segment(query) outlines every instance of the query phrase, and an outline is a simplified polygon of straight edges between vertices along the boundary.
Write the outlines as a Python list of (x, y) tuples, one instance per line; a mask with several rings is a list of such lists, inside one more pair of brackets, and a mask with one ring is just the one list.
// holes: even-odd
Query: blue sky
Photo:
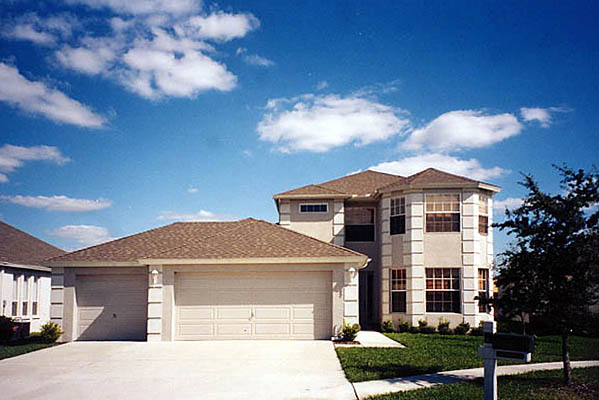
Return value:
[[(0, 4), (0, 217), (6, 222), (65, 249), (74, 249), (180, 220), (218, 220), (251, 216), (277, 221), (272, 194), (310, 183), (316, 183), (368, 168), (407, 175), (431, 166), (487, 181), (504, 187), (496, 199), (514, 205), (524, 192), (516, 184), (520, 171), (534, 174), (547, 190), (559, 190), (551, 163), (567, 163), (574, 168), (591, 168), (598, 155), (599, 40), (594, 29), (599, 8), (596, 2), (445, 2), (382, 1), (294, 2), (284, 1), (207, 3), (191, 0), (93, 0), (35, 1), (13, 0)], [(496, 246), (503, 249), (507, 238), (499, 233)]]

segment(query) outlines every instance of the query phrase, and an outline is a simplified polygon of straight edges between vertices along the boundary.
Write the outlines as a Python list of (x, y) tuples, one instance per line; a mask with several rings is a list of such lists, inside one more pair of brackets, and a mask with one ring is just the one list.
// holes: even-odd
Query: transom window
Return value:
[(457, 313), (461, 312), (460, 281), (460, 268), (426, 268), (426, 312), (452, 312)]
[(392, 235), (405, 233), (405, 228), (406, 222), (405, 218), (406, 208), (405, 197), (400, 197), (398, 198), (391, 199), (390, 214), (390, 234)]
[(460, 232), (460, 194), (426, 194), (426, 232)]
[(300, 213), (327, 213), (328, 211), (328, 204), (326, 203), (315, 203), (313, 204), (300, 204), (300, 210), (299, 208)]
[(375, 212), (374, 208), (364, 207), (349, 207), (345, 209), (345, 242), (371, 242), (375, 240), (374, 218)]
[(406, 285), (407, 281), (406, 276), (406, 269), (391, 269), (391, 312), (399, 312), (406, 313)]
[(490, 296), (489, 285), (489, 269), (478, 269), (478, 287), (479, 293), (478, 291), (479, 303), (479, 312), (484, 313), (490, 313), (490, 305), (484, 305), (480, 303), (480, 299), (486, 299)]
[(479, 197), (479, 233), (484, 235), (488, 235), (488, 224), (489, 226), (488, 219), (488, 196), (480, 194)]

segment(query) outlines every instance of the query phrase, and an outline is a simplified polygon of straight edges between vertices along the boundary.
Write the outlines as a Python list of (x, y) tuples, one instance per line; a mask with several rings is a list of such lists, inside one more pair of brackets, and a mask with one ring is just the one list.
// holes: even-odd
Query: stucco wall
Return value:
[[(293, 200), (287, 201), (283, 200), (279, 206), (279, 221), (280, 225), (326, 242), (332, 243), (334, 239), (333, 221), (335, 213), (335, 203), (332, 201), (307, 201)], [(325, 213), (299, 213), (300, 204), (306, 204), (308, 203), (326, 203), (328, 206), (328, 211)]]
[(453, 233), (424, 233), (424, 264), (427, 266), (457, 266), (461, 265), (461, 236), (459, 232)]

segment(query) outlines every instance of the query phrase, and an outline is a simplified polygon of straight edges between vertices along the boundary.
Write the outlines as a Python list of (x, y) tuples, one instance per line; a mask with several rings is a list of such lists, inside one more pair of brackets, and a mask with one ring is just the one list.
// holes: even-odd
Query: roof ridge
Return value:
[[(202, 236), (201, 240), (209, 239), (227, 232), (233, 231), (237, 229), (241, 226), (243, 222), (249, 222), (250, 218), (245, 218), (245, 219), (234, 221), (217, 221), (220, 222), (226, 222), (233, 223), (231, 228), (223, 230), (208, 236)], [(150, 254), (145, 258), (149, 258), (178, 249), (190, 246), (197, 242), (189, 242), (183, 244), (160, 251), (155, 253)], [(186, 225), (187, 223), (191, 224), (201, 222), (209, 222), (207, 221), (198, 221), (194, 222), (181, 222)]]
[(460, 175), (453, 173), (447, 172), (436, 168), (430, 167), (413, 175), (412, 175), (408, 177), (408, 181), (415, 177), (425, 173), (429, 171), (433, 171), (438, 172), (467, 180), (473, 182), (481, 182), (483, 181), (478, 181), (471, 178)]
[(282, 229), (295, 235), (303, 237), (319, 243), (343, 250), (347, 252), (352, 253), (356, 255), (363, 256), (363, 254), (348, 248), (332, 243), (326, 242), (308, 235), (300, 233), (273, 223), (263, 220), (250, 217), (247, 219), (249, 219), (272, 226), (278, 229)]
[(322, 186), (322, 184), (311, 184), (306, 186), (312, 186), (317, 187), (322, 189), (332, 191), (341, 194), (347, 194), (349, 193), (342, 192), (335, 189), (330, 188)]

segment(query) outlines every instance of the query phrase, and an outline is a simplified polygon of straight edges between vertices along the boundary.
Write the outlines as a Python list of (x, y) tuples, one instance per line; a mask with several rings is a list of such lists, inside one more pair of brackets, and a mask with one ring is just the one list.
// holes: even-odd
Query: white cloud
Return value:
[(494, 210), (498, 212), (502, 212), (506, 209), (510, 209), (511, 210), (517, 208), (521, 206), (523, 202), (523, 198), (518, 198), (508, 197), (508, 198), (501, 200), (494, 200), (493, 202), (493, 206)]
[(394, 161), (381, 163), (367, 169), (380, 172), (384, 172), (404, 176), (408, 176), (422, 171), (428, 168), (435, 168), (450, 173), (482, 181), (498, 177), (508, 172), (500, 167), (484, 168), (477, 159), (464, 160), (448, 155), (436, 153), (425, 154), (409, 157)]
[(73, 30), (79, 28), (80, 24), (76, 17), (70, 14), (65, 13), (44, 18), (40, 18), (36, 13), (28, 13), (12, 21), (8, 20), (3, 21), (2, 35), (11, 39), (31, 41), (36, 44), (46, 46), (51, 46), (55, 44), (59, 38), (68, 38), (72, 35)]
[(92, 75), (99, 74), (107, 70), (108, 64), (117, 57), (115, 53), (109, 46), (96, 46), (95, 48), (77, 47), (65, 46), (55, 52), (55, 56), (59, 63), (68, 68)]
[(174, 26), (174, 30), (178, 35), (198, 39), (210, 39), (224, 42), (243, 37), (249, 32), (258, 28), (260, 24), (259, 20), (251, 14), (247, 13), (232, 14), (219, 11), (208, 15), (195, 15), (183, 22)]
[(46, 161), (61, 165), (71, 160), (67, 157), (63, 156), (57, 147), (41, 145), (39, 146), (25, 147), (6, 144), (0, 148), (0, 182), (8, 182), (8, 178), (6, 174), (14, 171), (15, 169), (23, 166), (25, 162), (32, 161)]
[(329, 85), (327, 81), (325, 80), (318, 82), (317, 86), (316, 87), (317, 90), (322, 90), (328, 87)]
[(552, 117), (552, 113), (559, 112), (567, 112), (572, 110), (562, 107), (550, 107), (546, 108), (536, 107), (522, 107), (520, 110), (521, 117), (525, 122), (538, 121), (541, 127), (547, 128), (551, 125), (553, 121)]
[(1, 200), (27, 207), (43, 209), (51, 211), (59, 211), (82, 212), (100, 210), (112, 206), (112, 201), (105, 199), (97, 199), (95, 200), (70, 198), (64, 195), (46, 196), (23, 196), (21, 195), (11, 196), (1, 195), (0, 200)]
[(162, 214), (155, 219), (160, 220), (165, 220), (184, 221), (188, 222), (197, 221), (203, 222), (214, 221), (228, 221), (235, 220), (234, 216), (226, 215), (218, 215), (212, 212), (205, 210), (200, 210), (199, 212), (193, 213), (179, 213), (172, 211), (167, 211)]
[(269, 109), (257, 126), (257, 131), (261, 140), (268, 141), (278, 145), (278, 150), (284, 152), (308, 151), (315, 152), (325, 152), (337, 147), (353, 143), (357, 145), (364, 145), (377, 141), (384, 140), (401, 133), (407, 128), (409, 121), (401, 116), (404, 111), (370, 100), (355, 96), (343, 97), (336, 95), (317, 96), (313, 95), (306, 95), (290, 99), (270, 99), (265, 107)]
[(410, 149), (430, 148), (436, 150), (446, 151), (460, 149), (485, 147), (519, 134), (523, 127), (514, 115), (508, 113), (493, 115), (486, 115), (482, 111), (468, 110), (446, 112), (435, 119), (422, 128), (414, 130), (403, 144), (403, 148)]
[(200, 8), (201, 2), (197, 0), (134, 0), (130, 1), (116, 0), (65, 0), (70, 4), (83, 4), (95, 9), (104, 8), (108, 8), (118, 13), (133, 15), (142, 15), (162, 13), (172, 14), (176, 15), (181, 14), (185, 14), (197, 11)]
[(42, 82), (29, 80), (19, 73), (17, 68), (0, 62), (0, 100), (29, 113), (41, 115), (58, 123), (65, 123), (90, 128), (98, 128), (103, 126), (105, 119), (91, 110), (90, 108), (67, 96), (62, 92), (56, 89), (50, 88)]
[(66, 225), (48, 233), (53, 236), (77, 242), (84, 247), (92, 246), (109, 241), (114, 240), (107, 228), (99, 226), (89, 225)]
[(23, 23), (25, 24), (20, 24), (13, 27), (9, 30), (5, 31), (5, 36), (21, 40), (25, 40), (33, 42), (37, 44), (44, 45), (51, 45), (55, 43), (56, 37), (52, 34), (47, 32), (39, 31), (31, 24)]
[(266, 67), (273, 66), (274, 62), (268, 59), (255, 54), (248, 54), (246, 48), (238, 48), (236, 52), (237, 55), (241, 56), (244, 61), (248, 64), (253, 65)]
[(191, 194), (198, 193), (199, 191), (199, 189), (194, 187), (191, 187), (187, 189), (187, 192)]

